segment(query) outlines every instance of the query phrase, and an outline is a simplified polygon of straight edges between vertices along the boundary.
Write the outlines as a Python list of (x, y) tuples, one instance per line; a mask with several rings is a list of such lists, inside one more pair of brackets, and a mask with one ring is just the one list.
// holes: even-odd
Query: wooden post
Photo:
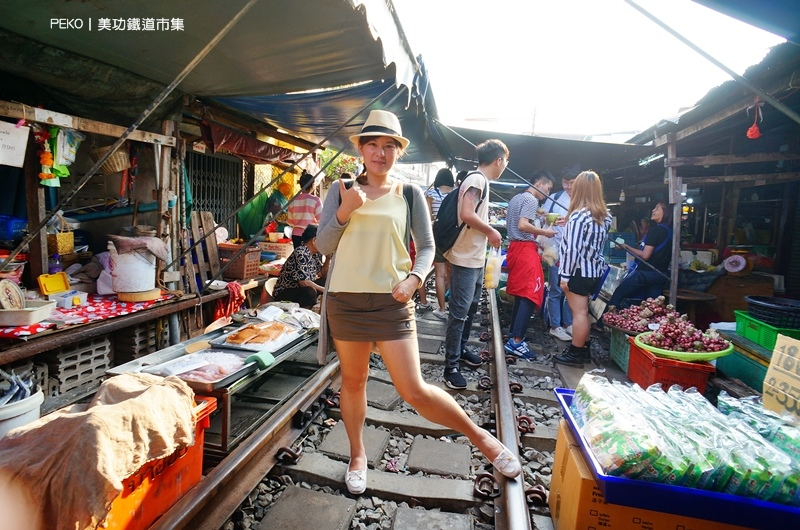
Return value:
[[(29, 135), (24, 165), (24, 175), (26, 198), (26, 208), (30, 226), (35, 226), (42, 222), (46, 215), (44, 187), (40, 185), (39, 173), (41, 169), (38, 152), (40, 148), (35, 140), (32, 130)], [(43, 228), (38, 235), (28, 244), (28, 265), (31, 279), (35, 281), (42, 274), (48, 272), (48, 256), (45, 230)]]
[[(671, 166), (667, 168), (667, 177), (669, 188), (669, 201), (673, 208), (673, 232), (671, 262), (670, 287), (669, 303), (675, 306), (677, 299), (680, 249), (681, 220), (682, 212), (682, 178), (678, 176), (676, 167)], [(677, 158), (677, 147), (674, 133), (668, 133), (667, 158), (672, 159)]]

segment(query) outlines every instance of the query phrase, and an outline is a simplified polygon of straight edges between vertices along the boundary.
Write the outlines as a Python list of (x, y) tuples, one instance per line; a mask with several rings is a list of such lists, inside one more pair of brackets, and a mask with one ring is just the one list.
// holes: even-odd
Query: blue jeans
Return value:
[(669, 282), (660, 274), (654, 271), (637, 269), (626, 276), (616, 289), (613, 294), (607, 305), (619, 307), (624, 300), (630, 298), (641, 299), (654, 298), (660, 295), (667, 286)]
[(558, 273), (558, 267), (556, 265), (548, 267), (548, 289), (546, 302), (550, 327), (553, 328), (560, 326), (567, 327), (573, 323), (572, 314), (563, 291), (560, 287), (560, 279)]
[(451, 264), (450, 283), (449, 314), (447, 324), (445, 341), (446, 357), (446, 369), (457, 368), (461, 355), (462, 349), (468, 340), (473, 318), (476, 313), (482, 290), (484, 269), (467, 268)]
[(531, 317), (536, 309), (536, 305), (533, 301), (521, 296), (515, 296), (511, 317), (511, 324), (509, 332), (510, 337), (517, 337), (524, 338)]

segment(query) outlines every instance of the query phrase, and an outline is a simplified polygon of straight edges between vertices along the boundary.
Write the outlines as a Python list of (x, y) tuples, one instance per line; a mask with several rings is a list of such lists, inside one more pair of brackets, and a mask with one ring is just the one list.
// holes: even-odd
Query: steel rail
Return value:
[[(493, 375), (494, 382), (492, 393), (496, 411), (497, 435), (501, 442), (506, 445), (515, 457), (519, 459), (519, 431), (516, 419), (516, 412), (511, 393), (500, 321), (497, 294), (495, 289), (488, 289), (488, 295), (491, 314), (492, 340), (494, 352)], [(495, 476), (501, 485), (500, 490), (501, 494), (495, 501), (495, 530), (531, 530), (531, 521), (525, 491), (524, 472), (514, 480), (508, 479), (495, 470)]]
[[(190, 525), (192, 520), (203, 512), (211, 502), (218, 506), (228, 507), (230, 516), (275, 463), (272, 458), (256, 458), (275, 449), (274, 439), (279, 431), (291, 423), (296, 413), (300, 411), (302, 406), (320, 395), (339, 374), (339, 360), (333, 360), (308, 380), (289, 402), (245, 440), (193, 488), (166, 512), (151, 526), (149, 530), (173, 530), (183, 528), (197, 529)], [(242, 480), (246, 480), (252, 484), (243, 484)], [(221, 527), (225, 520), (224, 518), (217, 528)], [(254, 468), (260, 468), (257, 472)]]

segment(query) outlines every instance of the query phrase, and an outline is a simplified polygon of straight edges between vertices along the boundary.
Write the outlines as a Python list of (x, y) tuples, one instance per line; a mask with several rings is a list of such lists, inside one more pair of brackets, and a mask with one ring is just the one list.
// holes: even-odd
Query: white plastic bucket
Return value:
[(107, 246), (110, 256), (109, 263), (111, 271), (113, 292), (122, 293), (149, 291), (155, 289), (155, 276), (156, 260), (155, 256), (145, 249), (139, 249), (119, 255), (112, 241)]
[(0, 406), (0, 438), (4, 437), (10, 430), (28, 424), (40, 418), (40, 406), (44, 400), (44, 394), (40, 389), (38, 392), (25, 399), (2, 406)]

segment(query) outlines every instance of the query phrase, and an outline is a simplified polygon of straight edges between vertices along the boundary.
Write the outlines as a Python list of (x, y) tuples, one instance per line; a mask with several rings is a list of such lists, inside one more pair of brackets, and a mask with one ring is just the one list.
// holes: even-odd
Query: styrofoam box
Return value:
[(288, 258), (294, 250), (294, 247), (292, 243), (282, 243), (260, 242), (259, 246), (262, 251), (272, 252), (276, 254), (277, 258)]
[(714, 260), (714, 253), (706, 250), (680, 250), (680, 263), (689, 266), (694, 259), (707, 265), (711, 265)]
[(54, 293), (47, 295), (47, 300), (56, 301), (58, 307), (70, 309), (69, 308), (85, 304), (87, 300), (88, 293), (76, 290)]
[(54, 302), (41, 300), (26, 300), (24, 309), (0, 309), (0, 326), (8, 327), (13, 326), (22, 326), (35, 324), (48, 318), (52, 310), (55, 306)]

